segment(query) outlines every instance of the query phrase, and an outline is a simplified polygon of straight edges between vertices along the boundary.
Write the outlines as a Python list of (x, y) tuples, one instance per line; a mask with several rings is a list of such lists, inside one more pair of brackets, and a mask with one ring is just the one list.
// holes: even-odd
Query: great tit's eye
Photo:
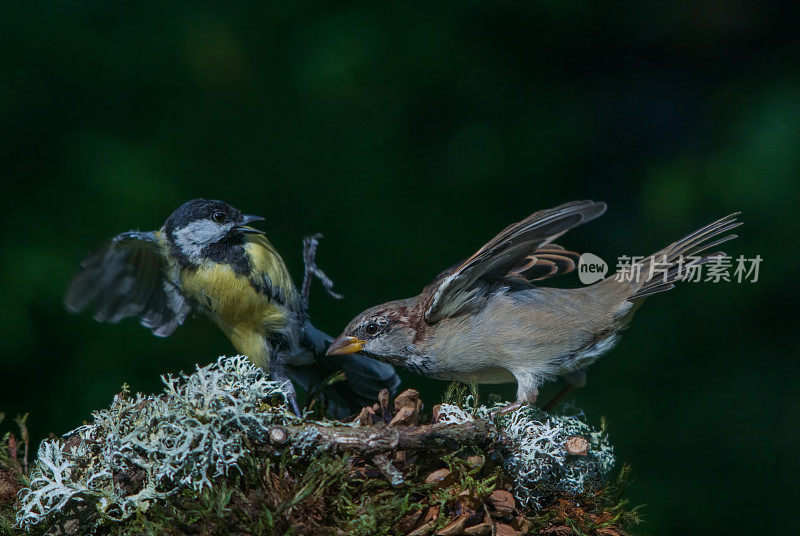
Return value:
[(377, 334), (379, 330), (379, 327), (377, 323), (374, 322), (370, 322), (366, 324), (365, 328), (364, 328), (367, 335), (372, 335), (370, 336)]
[(213, 221), (219, 224), (224, 223), (226, 220), (226, 215), (224, 212), (218, 211), (213, 213), (212, 218)]

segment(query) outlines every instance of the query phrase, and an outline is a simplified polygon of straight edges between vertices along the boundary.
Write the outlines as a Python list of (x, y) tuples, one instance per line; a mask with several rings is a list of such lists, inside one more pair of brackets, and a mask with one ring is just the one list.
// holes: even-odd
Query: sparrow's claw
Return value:
[(496, 418), (507, 414), (515, 411), (523, 406), (529, 402), (520, 401), (516, 401), (501, 408), (497, 408), (490, 413), (491, 418)]
[(546, 403), (542, 408), (545, 412), (551, 412), (565, 397), (575, 389), (575, 385), (568, 384), (563, 388)]

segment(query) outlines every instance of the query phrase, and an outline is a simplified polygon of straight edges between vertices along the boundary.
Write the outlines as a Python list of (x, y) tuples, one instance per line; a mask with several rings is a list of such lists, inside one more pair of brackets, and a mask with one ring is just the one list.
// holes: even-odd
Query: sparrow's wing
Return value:
[[(551, 275), (568, 266), (572, 257), (553, 247), (551, 242), (576, 226), (599, 217), (607, 210), (604, 202), (576, 201), (534, 213), (525, 219), (506, 228), (473, 255), (455, 267), (440, 275), (423, 293), (428, 296), (424, 319), (430, 324), (459, 313), (483, 293), (484, 287), (478, 281), (496, 281), (519, 275), (530, 281)], [(536, 267), (531, 274), (522, 274)]]
[(115, 323), (127, 317), (138, 317), (141, 323), (159, 337), (169, 336), (184, 320), (191, 308), (183, 296), (167, 276), (167, 264), (160, 250), (156, 233), (131, 231), (116, 236), (104, 247), (84, 260), (81, 271), (74, 277), (65, 295), (64, 302), (68, 311), (76, 313), (89, 308), (95, 311), (94, 318), (98, 321)]
[[(566, 250), (562, 246), (552, 243), (534, 251), (525, 257), (508, 271), (504, 278), (527, 283), (548, 279), (554, 276), (568, 273), (574, 270), (578, 263), (580, 257), (579, 253)], [(451, 275), (464, 261), (457, 263), (441, 273), (435, 279), (436, 283), (445, 277)]]
[(579, 253), (568, 251), (556, 244), (547, 244), (522, 259), (522, 261), (510, 269), (505, 278), (527, 282), (540, 281), (561, 274), (569, 273), (575, 269), (580, 257)]

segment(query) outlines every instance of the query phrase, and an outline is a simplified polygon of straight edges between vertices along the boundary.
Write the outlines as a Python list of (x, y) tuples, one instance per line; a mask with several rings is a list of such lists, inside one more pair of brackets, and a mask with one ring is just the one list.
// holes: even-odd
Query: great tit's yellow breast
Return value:
[(223, 330), (240, 353), (246, 355), (258, 365), (266, 366), (268, 348), (266, 338), (267, 333), (282, 331), (289, 320), (286, 310), (272, 299), (256, 290), (245, 275), (237, 274), (232, 267), (226, 264), (207, 262), (192, 270), (184, 270), (181, 277), (181, 288), (183, 293), (205, 310)]

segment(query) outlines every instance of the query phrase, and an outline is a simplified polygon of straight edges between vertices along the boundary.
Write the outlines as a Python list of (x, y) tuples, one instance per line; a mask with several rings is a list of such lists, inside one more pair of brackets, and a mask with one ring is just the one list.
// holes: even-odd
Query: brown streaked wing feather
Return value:
[(562, 247), (554, 244), (549, 244), (544, 248), (536, 250), (530, 255), (524, 258), (522, 262), (510, 270), (507, 277), (521, 277), (529, 282), (542, 280), (556, 275), (568, 273), (574, 270), (578, 262), (580, 256), (577, 252), (567, 251)]
[(535, 281), (545, 279), (557, 274), (559, 270), (557, 264), (546, 259), (533, 257), (534, 262), (530, 267), (523, 271), (525, 273), (512, 272), (508, 275), (523, 277), (527, 281)]
[[(499, 280), (505, 277), (528, 256), (538, 249), (542, 248), (577, 225), (593, 220), (603, 214), (606, 209), (605, 203), (590, 201), (577, 201), (564, 204), (557, 207), (536, 212), (519, 222), (511, 225), (502, 231), (473, 255), (453, 269), (445, 272), (423, 291), (427, 295), (424, 320), (431, 324), (443, 318), (457, 314), (481, 292), (475, 285), (479, 280)], [(552, 248), (552, 255), (559, 248)], [(549, 266), (542, 260), (542, 266)]]

